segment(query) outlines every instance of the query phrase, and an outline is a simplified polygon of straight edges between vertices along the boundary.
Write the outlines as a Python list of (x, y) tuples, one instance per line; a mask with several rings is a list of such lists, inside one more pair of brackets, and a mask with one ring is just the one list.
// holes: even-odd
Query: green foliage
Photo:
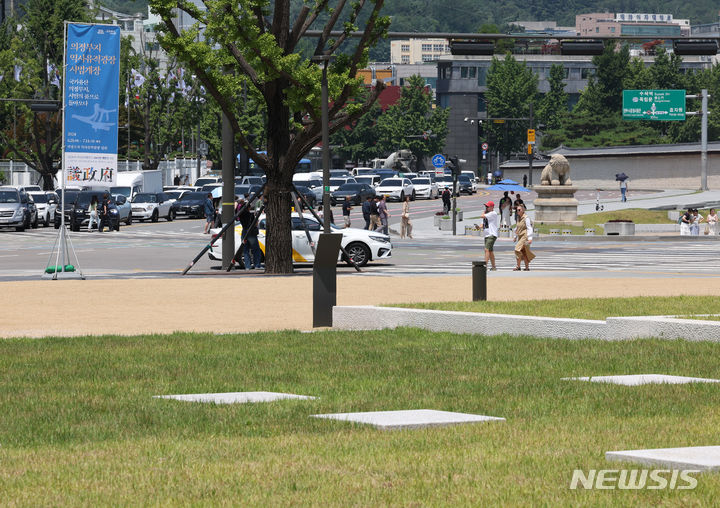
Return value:
[[(512, 55), (507, 54), (502, 61), (494, 57), (488, 73), (486, 95), (488, 111), (488, 116), (495, 118), (529, 118), (530, 103), (538, 104), (537, 96), (538, 78), (524, 62), (518, 62)], [(528, 123), (521, 121), (508, 121), (500, 124), (491, 123), (487, 130), (494, 138), (498, 151), (508, 157), (512, 152), (524, 149)]]
[(333, 146), (333, 150), (342, 157), (348, 160), (357, 162), (362, 161), (366, 161), (378, 156), (377, 137), (376, 124), (383, 111), (376, 102), (370, 110), (354, 123), (346, 127), (335, 132), (330, 139)]
[[(397, 104), (390, 106), (384, 114), (380, 116), (377, 122), (377, 145), (379, 152), (388, 154), (399, 149), (410, 149), (420, 162), (424, 157), (436, 153), (442, 152), (447, 134), (447, 122), (449, 110), (438, 107), (432, 108), (432, 94), (422, 77), (415, 75), (409, 78), (402, 90), (401, 97)], [(422, 135), (427, 133), (427, 139)]]
[(550, 69), (549, 81), (550, 89), (543, 97), (540, 102), (537, 115), (539, 123), (544, 124), (546, 129), (556, 129), (560, 127), (568, 112), (568, 95), (564, 90), (564, 67), (560, 64), (553, 64)]

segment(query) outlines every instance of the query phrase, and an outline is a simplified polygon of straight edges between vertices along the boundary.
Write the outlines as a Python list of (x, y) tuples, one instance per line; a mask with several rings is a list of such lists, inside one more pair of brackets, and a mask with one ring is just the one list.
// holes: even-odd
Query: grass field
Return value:
[(713, 296), (693, 296), (684, 295), (667, 297), (590, 298), (513, 301), (487, 301), (431, 302), (387, 305), (398, 307), (453, 311), (490, 313), (603, 320), (608, 317), (672, 315), (686, 317), (690, 317), (694, 314), (713, 314), (720, 313), (720, 298)]
[[(272, 333), (237, 335), (178, 334), (165, 336), (68, 338), (0, 341), (0, 489), (3, 506), (88, 505), (365, 505), (563, 506), (572, 505), (714, 505), (720, 496), (720, 474), (700, 475), (697, 490), (575, 491), (568, 489), (573, 470), (625, 467), (604, 461), (607, 450), (718, 444), (720, 388), (710, 384), (629, 387), (562, 381), (560, 377), (636, 373), (657, 373), (719, 378), (718, 344), (643, 340), (625, 342), (542, 340), (526, 337), (457, 335), (401, 329), (381, 332)], [(367, 427), (308, 418), (312, 413), (427, 408), (506, 417), (507, 421), (427, 429), (384, 432)], [(219, 406), (153, 399), (153, 394), (275, 390), (321, 397), (317, 400)]]

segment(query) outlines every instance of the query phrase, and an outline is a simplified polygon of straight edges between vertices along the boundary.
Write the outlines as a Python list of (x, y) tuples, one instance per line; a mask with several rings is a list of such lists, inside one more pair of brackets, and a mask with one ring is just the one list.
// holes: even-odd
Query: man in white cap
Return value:
[(492, 266), (488, 270), (496, 271), (496, 263), (494, 253), (494, 244), (498, 236), (499, 221), (500, 222), (498, 214), (494, 209), (494, 201), (489, 201), (485, 204), (486, 210), (481, 216), (482, 219), (483, 217), (485, 237), (484, 245), (485, 249), (485, 262), (487, 267), (488, 261), (490, 261)]

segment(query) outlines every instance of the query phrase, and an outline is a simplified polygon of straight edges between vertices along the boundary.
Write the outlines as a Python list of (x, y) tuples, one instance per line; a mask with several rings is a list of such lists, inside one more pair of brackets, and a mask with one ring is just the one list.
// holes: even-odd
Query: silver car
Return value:
[(15, 227), (16, 231), (23, 231), (27, 228), (33, 227), (37, 227), (37, 210), (31, 198), (24, 190), (11, 186), (2, 186), (0, 189), (0, 227)]

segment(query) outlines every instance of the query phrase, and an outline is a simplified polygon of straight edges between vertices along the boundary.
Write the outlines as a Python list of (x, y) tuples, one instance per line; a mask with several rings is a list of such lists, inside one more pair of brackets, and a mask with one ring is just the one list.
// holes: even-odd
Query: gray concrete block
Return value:
[(682, 319), (660, 316), (651, 316), (649, 317), (608, 317), (606, 321), (607, 325), (607, 338), (614, 340), (622, 340), (638, 338), (653, 337), (668, 339), (678, 339), (720, 342), (720, 321), (705, 321), (694, 319)]
[(505, 418), (471, 414), (424, 409), (417, 410), (406, 410), (348, 413), (325, 414), (311, 415), (315, 418), (330, 419), (371, 425), (377, 428), (385, 430), (410, 429), (434, 426), (441, 426), (492, 421), (505, 421)]
[(259, 392), (239, 392), (217, 393), (193, 394), (171, 395), (161, 395), (153, 396), (153, 398), (161, 398), (192, 402), (223, 404), (269, 402), (278, 400), (289, 399), (315, 399), (316, 397), (283, 393), (269, 392), (257, 391)]
[(661, 466), (676, 469), (688, 469), (704, 471), (720, 471), (720, 446), (700, 446), (693, 447), (630, 450), (605, 452), (606, 460), (630, 462), (653, 466)]
[(609, 383), (630, 386), (635, 386), (647, 384), (676, 384), (699, 383), (720, 383), (720, 380), (714, 379), (689, 377), (658, 374), (640, 374), (638, 375), (623, 375), (601, 376), (577, 377), (562, 378), (563, 380), (586, 381), (600, 383)]
[(578, 339), (596, 338), (601, 339), (605, 338), (605, 321), (526, 316), (443, 311), (416, 309), (353, 306), (341, 307), (336, 306), (333, 310), (333, 328), (352, 330), (394, 328), (403, 326), (420, 328), (432, 331), (449, 331), (455, 333), (464, 333), (490, 335), (508, 334), (513, 335), (531, 335), (536, 337)]

